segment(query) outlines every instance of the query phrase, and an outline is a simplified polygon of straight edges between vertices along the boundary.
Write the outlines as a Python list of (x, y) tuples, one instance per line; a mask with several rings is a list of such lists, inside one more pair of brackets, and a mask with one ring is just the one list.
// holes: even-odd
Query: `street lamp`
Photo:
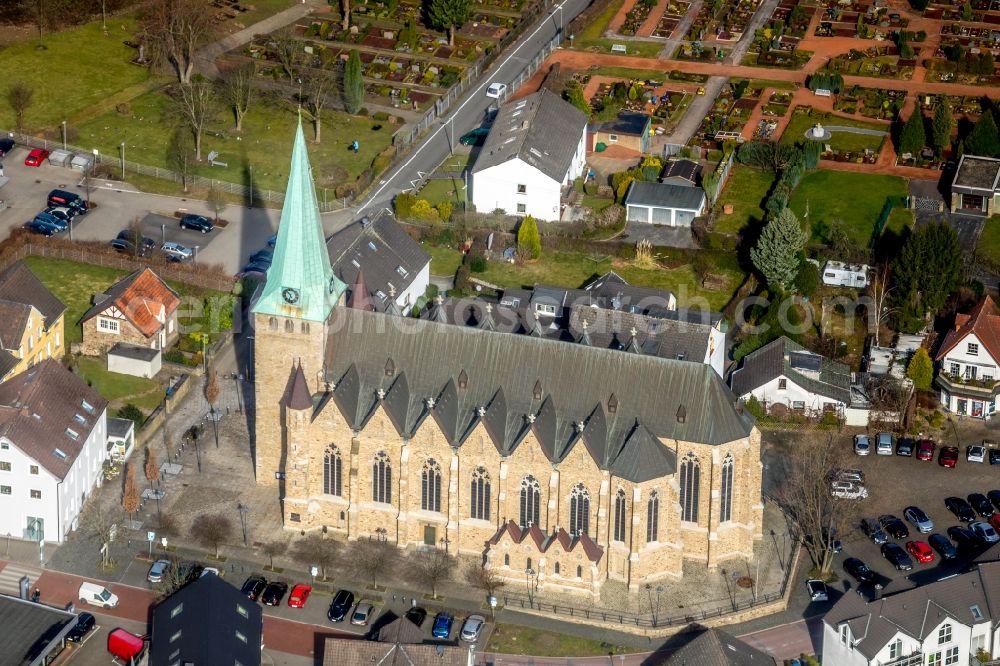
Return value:
[(247, 514), (249, 511), (249, 507), (242, 503), (238, 503), (238, 510), (240, 514), (244, 545), (248, 546), (247, 520)]
[(62, 128), (63, 148), (64, 152), (67, 148), (67, 121), (63, 119), (62, 124)]
[(125, 157), (125, 149), (126, 145), (124, 141), (120, 143), (121, 153), (121, 158), (122, 178), (124, 181), (126, 172)]
[(248, 207), (252, 209), (254, 200), (253, 197), (253, 169), (252, 164), (248, 165), (249, 173), (249, 202)]
[(529, 605), (533, 608), (534, 599), (533, 595), (534, 591), (534, 586), (537, 574), (533, 568), (529, 567), (525, 569), (526, 579), (526, 583), (529, 599)]

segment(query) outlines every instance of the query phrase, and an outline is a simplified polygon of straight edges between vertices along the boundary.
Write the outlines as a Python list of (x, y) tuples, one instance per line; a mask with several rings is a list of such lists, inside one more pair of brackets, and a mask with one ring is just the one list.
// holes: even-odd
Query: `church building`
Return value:
[(334, 276), (326, 250), (302, 127), (295, 135), (288, 185), (271, 270), (252, 308), (255, 343), (256, 420), (254, 449), (258, 483), (274, 485), (281, 498), (285, 528), (300, 530), (324, 529), (347, 539), (382, 538), (398, 545), (445, 549), (449, 553), (479, 557), (508, 581), (595, 596), (606, 579), (625, 581), (633, 591), (652, 581), (682, 578), (684, 560), (714, 567), (728, 559), (748, 560), (762, 532), (760, 437), (752, 419), (709, 364), (642, 354), (637, 348), (620, 350), (375, 312), (366, 297)]

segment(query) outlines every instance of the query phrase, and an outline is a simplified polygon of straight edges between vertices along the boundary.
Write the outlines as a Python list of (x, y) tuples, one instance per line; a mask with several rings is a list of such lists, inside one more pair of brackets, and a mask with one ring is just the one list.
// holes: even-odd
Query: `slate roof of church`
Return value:
[(674, 473), (676, 466), (675, 452), (659, 442), (661, 438), (716, 445), (749, 436), (754, 419), (737, 405), (736, 398), (709, 365), (570, 344), (531, 335), (521, 335), (442, 324), (433, 321), (393, 318), (380, 313), (337, 307), (329, 322), (326, 368), (334, 402), (352, 427), (361, 431), (380, 403), (401, 435), (410, 436), (428, 416), (436, 421), (451, 444), (459, 447), (480, 421), (501, 455), (511, 454), (531, 429), (552, 462), (560, 461), (576, 446), (583, 445), (599, 466), (624, 478), (639, 482)]

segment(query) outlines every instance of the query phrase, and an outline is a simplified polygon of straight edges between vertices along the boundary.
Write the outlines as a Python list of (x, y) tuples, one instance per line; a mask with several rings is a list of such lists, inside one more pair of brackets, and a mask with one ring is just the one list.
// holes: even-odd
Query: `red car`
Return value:
[(44, 149), (36, 148), (31, 150), (25, 160), (24, 165), (31, 167), (39, 167), (42, 163), (49, 155), (49, 151)]
[(935, 447), (935, 443), (931, 440), (925, 440), (927, 439), (918, 441), (916, 457), (918, 460), (925, 461), (931, 461), (933, 458)]
[(928, 563), (934, 561), (935, 558), (934, 553), (928, 543), (918, 540), (914, 540), (906, 543), (906, 549), (919, 563)]
[(959, 449), (956, 447), (950, 446), (948, 447), (943, 447), (939, 453), (938, 462), (940, 466), (950, 468), (955, 468), (959, 455)]
[(988, 523), (996, 530), (1000, 533), (1000, 513), (995, 513), (988, 517)]
[(288, 600), (288, 607), (300, 608), (304, 607), (311, 592), (312, 588), (310, 585), (302, 584), (296, 584), (293, 588)]

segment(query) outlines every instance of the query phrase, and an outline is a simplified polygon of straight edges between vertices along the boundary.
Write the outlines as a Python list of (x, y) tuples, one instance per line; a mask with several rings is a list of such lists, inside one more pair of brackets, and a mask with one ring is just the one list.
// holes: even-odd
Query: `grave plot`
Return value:
[(836, 56), (826, 64), (825, 70), (839, 73), (843, 75), (854, 75), (890, 78), (902, 80), (908, 80), (912, 78), (914, 69), (917, 63), (915, 59), (905, 59), (900, 57), (898, 48), (894, 44), (882, 42), (879, 46), (873, 46), (863, 51), (852, 49), (849, 53)]
[(653, 32), (653, 36), (666, 38), (670, 37), (690, 7), (690, 3), (679, 0), (670, 0), (665, 8), (657, 25)]
[(904, 105), (906, 95), (904, 91), (877, 88), (864, 88), (857, 85), (843, 91), (838, 95), (833, 107), (837, 111), (848, 114), (859, 114), (869, 118), (881, 120), (894, 120)]
[(651, 11), (657, 5), (657, 0), (634, 0), (633, 6), (626, 12), (624, 21), (618, 30), (618, 34), (629, 36), (635, 36), (640, 28), (648, 17)]
[(685, 40), (692, 42), (700, 42), (708, 40), (714, 40), (734, 42), (740, 39), (756, 9), (758, 3), (754, 0), (707, 0), (703, 4), (686, 35)]
[(906, 28), (909, 22), (903, 15), (886, 7), (877, 7), (875, 3), (857, 3), (846, 6), (829, 1), (823, 11), (822, 18), (815, 31), (816, 36), (837, 37), (884, 40), (892, 33)]

